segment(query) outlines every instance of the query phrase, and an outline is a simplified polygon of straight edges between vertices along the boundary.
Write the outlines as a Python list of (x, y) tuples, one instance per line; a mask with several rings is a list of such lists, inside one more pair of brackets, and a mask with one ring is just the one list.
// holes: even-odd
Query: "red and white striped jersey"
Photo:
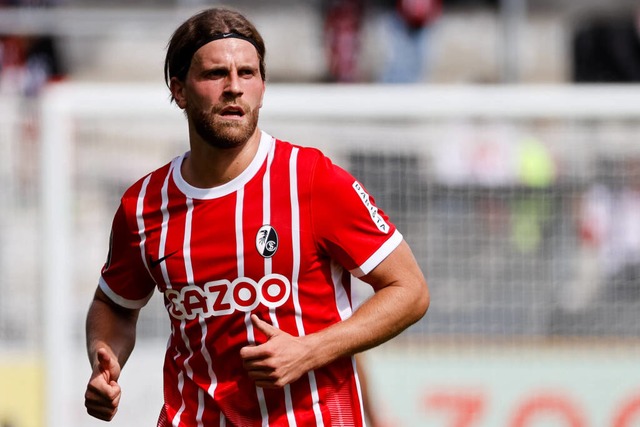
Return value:
[(180, 166), (186, 154), (141, 179), (126, 191), (113, 221), (110, 255), (102, 271), (100, 287), (115, 303), (128, 308), (142, 308), (156, 288), (163, 293), (171, 324), (171, 334), (164, 365), (164, 402), (158, 426), (360, 426), (364, 424), (358, 379), (353, 358), (344, 358), (311, 372), (286, 387), (277, 390), (257, 388), (243, 369), (239, 351), (245, 345), (265, 342), (265, 336), (251, 326), (250, 313), (297, 337), (315, 332), (351, 316), (350, 273), (358, 277), (371, 271), (399, 244), (403, 238), (363, 188), (350, 174), (338, 167), (316, 149), (296, 146), (263, 133), (257, 154), (246, 170), (229, 183), (208, 190), (192, 187), (181, 177)]

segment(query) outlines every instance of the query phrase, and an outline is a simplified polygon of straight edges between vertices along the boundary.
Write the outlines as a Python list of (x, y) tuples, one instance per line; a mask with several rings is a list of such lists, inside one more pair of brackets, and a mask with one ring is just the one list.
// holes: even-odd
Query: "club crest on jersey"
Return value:
[(278, 246), (278, 236), (275, 230), (272, 226), (268, 225), (263, 225), (258, 231), (256, 237), (256, 248), (260, 255), (266, 258), (269, 258), (273, 256), (277, 250)]

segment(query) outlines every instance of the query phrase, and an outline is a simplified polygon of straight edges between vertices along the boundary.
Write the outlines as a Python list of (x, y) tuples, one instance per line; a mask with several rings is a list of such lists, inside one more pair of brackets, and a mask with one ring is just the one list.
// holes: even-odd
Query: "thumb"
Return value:
[(252, 314), (251, 319), (254, 326), (255, 327), (264, 334), (266, 335), (267, 339), (269, 339), (274, 336), (278, 334), (280, 330), (268, 323), (260, 319), (256, 314)]
[(107, 350), (102, 348), (97, 351), (97, 358), (100, 371), (106, 378), (107, 382), (116, 381), (119, 375), (119, 366), (117, 362)]

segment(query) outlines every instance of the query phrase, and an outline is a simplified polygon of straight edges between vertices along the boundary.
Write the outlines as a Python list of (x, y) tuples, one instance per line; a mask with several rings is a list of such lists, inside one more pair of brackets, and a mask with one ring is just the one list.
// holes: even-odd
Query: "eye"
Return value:
[(228, 71), (225, 69), (213, 69), (205, 72), (205, 76), (206, 78), (215, 79), (219, 79), (224, 77), (228, 75)]
[(252, 76), (256, 75), (256, 70), (252, 68), (243, 68), (239, 70), (238, 69), (238, 74), (240, 77), (247, 78), (254, 77)]

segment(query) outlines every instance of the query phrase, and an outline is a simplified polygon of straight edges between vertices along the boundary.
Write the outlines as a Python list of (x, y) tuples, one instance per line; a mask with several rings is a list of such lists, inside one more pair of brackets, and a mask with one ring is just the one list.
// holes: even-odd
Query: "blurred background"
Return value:
[[(484, 427), (634, 427), (640, 426), (640, 120), (640, 2), (627, 0), (275, 0), (241, 0), (224, 3), (243, 11), (259, 28), (267, 44), (267, 91), (260, 128), (279, 138), (320, 148), (362, 181), (411, 244), (430, 285), (433, 303), (426, 317), (395, 340), (364, 354), (375, 419), (371, 426)], [(85, 414), (82, 397), (91, 371), (84, 350), (84, 320), (106, 254), (111, 220), (123, 191), (135, 180), (188, 149), (185, 119), (170, 103), (162, 71), (166, 44), (175, 28), (193, 13), (220, 2), (189, 0), (0, 0), (0, 415), (0, 427), (72, 427), (104, 425)], [(123, 400), (113, 426), (155, 425), (162, 401), (161, 364), (169, 329), (161, 297), (156, 294), (140, 318), (138, 344), (122, 376)], [(367, 298), (367, 288), (356, 283), (357, 298)]]

